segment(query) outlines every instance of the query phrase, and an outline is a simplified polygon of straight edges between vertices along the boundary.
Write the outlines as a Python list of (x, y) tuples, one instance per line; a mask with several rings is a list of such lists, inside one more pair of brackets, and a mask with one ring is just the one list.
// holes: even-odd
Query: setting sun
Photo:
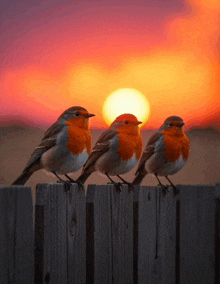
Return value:
[(142, 126), (146, 123), (149, 118), (150, 114), (150, 105), (146, 97), (140, 92), (134, 89), (130, 88), (123, 88), (115, 91), (108, 96), (103, 105), (102, 112), (103, 117), (107, 124), (109, 125), (114, 121), (116, 117), (124, 113), (130, 113), (136, 116), (139, 120), (143, 122)]

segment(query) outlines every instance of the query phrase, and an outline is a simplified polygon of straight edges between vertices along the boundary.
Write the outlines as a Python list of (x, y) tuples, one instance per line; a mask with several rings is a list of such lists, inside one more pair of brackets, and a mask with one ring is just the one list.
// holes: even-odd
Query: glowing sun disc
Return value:
[(146, 123), (149, 118), (150, 114), (150, 105), (146, 97), (140, 92), (134, 89), (130, 88), (123, 88), (115, 91), (108, 96), (105, 101), (103, 105), (102, 112), (103, 117), (106, 123), (109, 125), (114, 121), (116, 117), (122, 114), (126, 113), (130, 113), (136, 116), (139, 120), (143, 122), (141, 125), (142, 126)]

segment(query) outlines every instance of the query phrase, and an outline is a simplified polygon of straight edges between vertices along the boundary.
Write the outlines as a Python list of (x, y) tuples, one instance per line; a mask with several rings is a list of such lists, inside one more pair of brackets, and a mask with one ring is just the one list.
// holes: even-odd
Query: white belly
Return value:
[(109, 153), (110, 152), (107, 152), (98, 159), (95, 166), (95, 169), (104, 174), (107, 173), (112, 176), (124, 174), (128, 172), (133, 168), (134, 168), (137, 163), (137, 160), (135, 154), (133, 155), (131, 159), (127, 160), (118, 159), (118, 158), (113, 159)]
[[(165, 163), (163, 160), (159, 161), (156, 156), (153, 155), (146, 163), (145, 166), (146, 170), (150, 173), (155, 173), (160, 176), (163, 176), (172, 175), (178, 172), (184, 167), (185, 163), (185, 161), (182, 155), (179, 158), (176, 162), (171, 162)], [(156, 165), (158, 166), (155, 166)]]
[(88, 154), (86, 150), (84, 150), (81, 154), (77, 155), (72, 154), (68, 151), (62, 152), (58, 151), (60, 152), (55, 151), (55, 148), (53, 147), (43, 154), (41, 158), (41, 162), (42, 164), (44, 169), (48, 171), (54, 171), (58, 174), (66, 174), (77, 171), (83, 166), (88, 158)]

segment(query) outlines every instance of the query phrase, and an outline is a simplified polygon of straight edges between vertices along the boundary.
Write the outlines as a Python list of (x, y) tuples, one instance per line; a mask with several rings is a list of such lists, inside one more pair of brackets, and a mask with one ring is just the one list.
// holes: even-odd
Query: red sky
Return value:
[(179, 115), (184, 119), (188, 127), (196, 126), (200, 127), (213, 126), (220, 129), (220, 63), (219, 59), (220, 43), (219, 39), (220, 33), (219, 24), (220, 0), (195, 0), (183, 1), (177, 0), (163, 1), (159, 0), (139, 1), (120, 0), (102, 1), (66, 1), (60, 0), (30, 1), (24, 0), (17, 2), (12, 0), (0, 3), (1, 19), (1, 75), (0, 80), (1, 96), (0, 124), (12, 123), (16, 120), (22, 120), (29, 124), (43, 126), (49, 126), (55, 121), (62, 111), (71, 106), (80, 105), (97, 115), (91, 121), (92, 127), (106, 127), (101, 110), (104, 101), (109, 94), (119, 88), (134, 88), (142, 92), (149, 100), (151, 107), (151, 116), (145, 128), (159, 127), (168, 115)]

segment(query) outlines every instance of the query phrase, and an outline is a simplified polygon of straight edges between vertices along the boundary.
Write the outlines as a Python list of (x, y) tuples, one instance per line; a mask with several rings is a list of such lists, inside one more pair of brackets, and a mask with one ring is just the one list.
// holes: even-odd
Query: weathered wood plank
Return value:
[(16, 279), (16, 283), (34, 283), (34, 233), (33, 210), (33, 196), (32, 191), (30, 187), (24, 187), (22, 188), (16, 188), (17, 193), (16, 226), (16, 240), (15, 253), (15, 257), (14, 262), (15, 260)]
[(34, 240), (33, 217), (33, 205), (32, 192), (30, 187), (22, 186), (12, 186), (8, 187), (0, 186), (0, 250), (1, 254), (0, 259), (0, 283), (34, 283)]
[(145, 283), (175, 283), (176, 277), (176, 198), (173, 193), (173, 189), (169, 187), (169, 192), (164, 196), (160, 187), (140, 187), (139, 204), (139, 241), (138, 254), (139, 270), (138, 279), (140, 284)]
[(95, 224), (94, 241), (95, 263), (95, 283), (133, 283), (133, 205), (133, 192), (128, 192), (127, 187), (123, 187), (122, 192), (117, 192), (112, 184), (107, 186), (97, 186), (96, 189), (94, 204), (94, 220)]
[(96, 186), (94, 205), (94, 266), (94, 283), (98, 284), (99, 283), (112, 283), (113, 268), (112, 235), (112, 231), (111, 216), (112, 212), (111, 203), (112, 203), (111, 198), (111, 193), (114, 189), (114, 187), (109, 185), (110, 186)]
[(208, 284), (214, 283), (215, 271), (215, 265), (214, 261), (215, 257), (214, 245), (215, 237), (214, 239), (215, 231), (215, 212), (214, 191), (214, 187), (210, 186), (204, 186), (200, 185), (196, 186), (188, 185), (179, 185), (180, 193), (180, 283), (191, 283)]
[(159, 211), (158, 214), (157, 226), (159, 226), (158, 237), (158, 248), (157, 267), (156, 271), (157, 277), (156, 283), (171, 284), (175, 283), (176, 279), (176, 196), (174, 195), (174, 191), (172, 187), (169, 187), (169, 192), (164, 195), (161, 188), (159, 186), (158, 190), (159, 198), (158, 203), (160, 207), (156, 209)]
[(78, 185), (72, 185), (72, 189), (67, 193), (67, 232), (68, 240), (67, 244), (68, 270), (68, 282), (73, 284), (77, 283), (82, 284), (86, 283), (86, 205), (85, 192), (78, 189)]
[(138, 233), (139, 223), (139, 201), (138, 203), (139, 197), (139, 191), (140, 187), (139, 186), (135, 186), (134, 188), (133, 195), (133, 283), (138, 283), (138, 239), (139, 231)]
[(138, 236), (138, 280), (140, 284), (149, 283), (156, 283), (156, 253), (157, 247), (156, 249), (157, 230), (156, 226), (157, 222), (157, 187), (147, 187), (141, 186), (139, 193), (139, 224), (138, 231), (139, 229)]
[(215, 187), (215, 226), (215, 282), (213, 283), (218, 284), (220, 283), (220, 183), (217, 183)]
[[(36, 218), (35, 221), (38, 231), (35, 235), (35, 267), (38, 267), (38, 271), (35, 271), (35, 282), (40, 283), (67, 283), (67, 229), (66, 198), (66, 193), (63, 184), (37, 184), (37, 191), (35, 213)], [(40, 256), (40, 252), (44, 254)]]
[(86, 207), (84, 191), (79, 191), (78, 186), (73, 184), (68, 192), (65, 192), (63, 184), (40, 184), (37, 186), (36, 209), (35, 207), (36, 222), (35, 255), (36, 259), (35, 266), (36, 270), (35, 275), (35, 283), (85, 283), (86, 279)]
[(9, 283), (15, 281), (15, 265), (14, 261), (15, 247), (15, 229), (16, 195), (16, 187), (8, 187), (0, 186), (0, 250), (1, 254), (0, 259), (0, 283)]
[(94, 282), (94, 203), (95, 191), (96, 185), (89, 185), (88, 188), (86, 198), (86, 283), (89, 284), (93, 284)]

